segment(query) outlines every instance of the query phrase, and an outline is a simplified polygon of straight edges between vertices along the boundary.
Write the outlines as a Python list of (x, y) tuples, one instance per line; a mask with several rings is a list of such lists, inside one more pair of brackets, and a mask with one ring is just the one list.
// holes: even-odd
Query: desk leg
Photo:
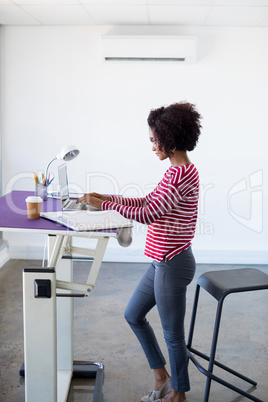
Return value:
[(57, 401), (57, 366), (56, 351), (57, 347), (56, 342), (56, 275), (54, 269), (26, 268), (23, 271), (23, 304), (24, 326), (24, 354), (25, 376), (25, 401), (28, 402), (53, 402)]
[[(57, 309), (57, 365), (58, 369), (57, 376), (58, 385), (57, 394), (57, 400), (60, 402), (67, 400), (73, 372), (73, 298), (69, 297), (57, 297), (56, 303)], [(71, 282), (73, 282), (73, 273), (72, 260), (67, 258), (61, 258), (56, 267), (56, 279)], [(62, 241), (59, 242), (58, 238), (54, 236), (49, 236), (48, 251), (48, 262), (55, 251), (54, 249), (54, 245), (58, 240), (59, 244), (58, 247), (62, 247)], [(60, 293), (69, 293), (69, 291), (61, 290)]]
[(94, 259), (87, 280), (87, 284), (92, 284), (94, 287), (96, 282), (99, 272), (103, 259), (108, 243), (109, 239), (110, 238), (106, 237), (98, 239), (94, 255)]
[[(102, 388), (104, 373), (104, 367), (101, 363), (93, 362), (73, 362), (73, 330), (73, 297), (57, 297), (56, 307), (57, 307), (57, 363), (57, 401), (62, 402), (67, 400), (72, 377), (96, 377), (93, 398), (93, 402), (100, 402), (102, 399)], [(56, 280), (61, 281), (73, 282), (73, 269), (72, 258), (62, 258), (63, 245), (66, 239), (60, 236), (49, 236), (48, 249), (48, 257), (49, 265), (53, 263), (57, 264), (56, 269)], [(93, 262), (88, 279), (94, 286), (99, 272), (102, 261), (108, 242), (108, 237), (99, 239), (95, 250)], [(69, 293), (70, 291), (61, 289), (59, 293)], [(67, 246), (72, 249), (71, 243)], [(72, 240), (68, 239), (69, 242)]]

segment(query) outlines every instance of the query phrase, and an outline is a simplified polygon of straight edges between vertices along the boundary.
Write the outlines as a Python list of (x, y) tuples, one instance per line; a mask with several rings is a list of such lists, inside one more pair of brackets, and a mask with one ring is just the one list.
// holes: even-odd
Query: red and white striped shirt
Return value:
[(199, 178), (198, 172), (193, 164), (171, 167), (166, 172), (162, 180), (154, 190), (146, 196), (141, 198), (132, 198), (111, 196), (111, 201), (104, 201), (101, 209), (106, 210), (112, 209), (117, 211), (127, 219), (132, 219), (138, 222), (149, 225), (147, 233), (145, 249), (145, 255), (154, 259), (160, 262), (164, 257), (170, 259), (182, 251), (189, 247), (194, 236), (198, 212)]

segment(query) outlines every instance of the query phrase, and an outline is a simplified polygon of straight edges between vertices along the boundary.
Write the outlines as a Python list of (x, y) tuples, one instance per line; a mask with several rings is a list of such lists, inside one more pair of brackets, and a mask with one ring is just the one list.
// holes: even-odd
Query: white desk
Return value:
[[(67, 400), (70, 385), (74, 370), (73, 357), (73, 296), (87, 297), (94, 288), (108, 242), (111, 237), (116, 239), (118, 235), (118, 230), (96, 231), (79, 233), (65, 228), (57, 224), (44, 219), (34, 220), (27, 220), (25, 200), (28, 195), (33, 193), (14, 191), (0, 198), (0, 230), (27, 233), (45, 234), (49, 235), (48, 254), (48, 268), (25, 268), (23, 272), (23, 302), (24, 324), (24, 356), (25, 378), (25, 402), (63, 402)], [(94, 258), (86, 284), (73, 283), (73, 272), (72, 259), (61, 258), (65, 256), (72, 256), (73, 253), (86, 255)], [(98, 402), (102, 400), (101, 390), (103, 375), (103, 366), (98, 363), (93, 363), (92, 375), (97, 374), (94, 396), (94, 402)], [(73, 247), (72, 242), (73, 237), (93, 238), (97, 240), (95, 249)], [(43, 210), (47, 211), (60, 210), (59, 200), (50, 199), (43, 203)]]

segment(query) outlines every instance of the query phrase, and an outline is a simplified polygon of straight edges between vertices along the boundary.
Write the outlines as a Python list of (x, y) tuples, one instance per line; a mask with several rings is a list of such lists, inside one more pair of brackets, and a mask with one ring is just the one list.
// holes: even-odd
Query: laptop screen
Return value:
[(66, 164), (65, 164), (58, 166), (58, 173), (60, 189), (60, 197), (62, 202), (64, 202), (69, 199), (68, 179), (67, 176), (67, 168)]

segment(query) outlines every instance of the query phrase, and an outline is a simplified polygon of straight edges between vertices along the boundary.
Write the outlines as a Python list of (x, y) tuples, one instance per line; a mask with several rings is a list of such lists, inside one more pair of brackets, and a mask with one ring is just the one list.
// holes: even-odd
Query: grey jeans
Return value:
[(182, 392), (187, 392), (190, 388), (188, 372), (187, 355), (184, 332), (184, 321), (186, 305), (186, 289), (194, 277), (195, 271), (195, 260), (190, 246), (189, 248), (167, 261), (163, 260), (161, 262), (153, 261), (146, 271), (134, 292), (129, 302), (125, 311), (125, 318), (136, 335), (144, 351), (151, 369), (155, 369), (165, 366), (166, 362), (158, 343), (153, 330), (150, 324), (146, 318), (146, 314), (156, 305), (160, 316), (163, 332), (169, 355), (173, 389)]

